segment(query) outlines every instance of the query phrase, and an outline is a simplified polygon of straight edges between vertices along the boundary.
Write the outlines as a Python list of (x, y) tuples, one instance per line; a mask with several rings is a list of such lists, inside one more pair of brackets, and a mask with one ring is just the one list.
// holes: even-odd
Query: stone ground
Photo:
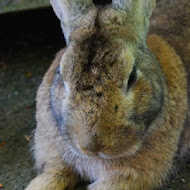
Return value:
[[(18, 13), (14, 14), (0, 16), (1, 29), (0, 32), (0, 112), (0, 183), (4, 186), (3, 190), (23, 190), (28, 183), (36, 174), (32, 164), (34, 164), (30, 150), (30, 139), (32, 132), (35, 127), (35, 101), (36, 91), (41, 81), (43, 76), (54, 57), (55, 54), (60, 48), (66, 46), (59, 27), (59, 23), (50, 9), (44, 9), (35, 11)], [(190, 189), (190, 162), (183, 166), (181, 171), (176, 173), (175, 177), (173, 177), (165, 184), (161, 190), (186, 190)]]

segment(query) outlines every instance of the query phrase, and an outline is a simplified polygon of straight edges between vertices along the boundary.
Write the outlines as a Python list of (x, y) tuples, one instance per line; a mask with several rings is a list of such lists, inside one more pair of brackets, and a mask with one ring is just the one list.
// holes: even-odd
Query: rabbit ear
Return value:
[(58, 18), (60, 19), (62, 28), (67, 42), (68, 44), (70, 33), (71, 35), (72, 29), (75, 25), (75, 19), (79, 17), (86, 12), (89, 7), (93, 6), (93, 4), (92, 0), (50, 0), (50, 2)]
[(128, 12), (129, 15), (131, 15), (133, 21), (138, 32), (141, 37), (141, 38), (145, 39), (146, 36), (148, 32), (149, 26), (149, 20), (151, 16), (156, 4), (156, 0), (113, 0), (112, 3), (113, 7), (114, 7), (119, 10), (123, 10), (127, 12)]
[(129, 11), (133, 13), (135, 17), (136, 16), (141, 16), (149, 18), (151, 15), (156, 3), (156, 0), (113, 0), (112, 3), (113, 7), (117, 8), (118, 9)]
[(116, 8), (128, 11), (129, 10), (130, 10), (131, 5), (132, 7), (132, 1), (134, 0), (113, 0), (112, 3), (112, 5)]

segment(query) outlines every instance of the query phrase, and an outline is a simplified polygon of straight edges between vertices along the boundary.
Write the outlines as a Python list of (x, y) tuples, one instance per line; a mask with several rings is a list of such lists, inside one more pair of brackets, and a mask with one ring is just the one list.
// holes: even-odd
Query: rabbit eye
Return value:
[(131, 73), (129, 77), (127, 88), (128, 91), (129, 89), (136, 81), (137, 77), (136, 68), (134, 67), (132, 72)]

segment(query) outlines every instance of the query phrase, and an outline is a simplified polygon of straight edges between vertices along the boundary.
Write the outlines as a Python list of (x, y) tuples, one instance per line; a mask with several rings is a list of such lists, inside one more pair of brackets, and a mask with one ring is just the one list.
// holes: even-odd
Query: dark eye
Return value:
[(137, 78), (136, 68), (134, 67), (132, 72), (131, 73), (129, 77), (127, 89), (128, 91), (129, 89), (135, 82)]

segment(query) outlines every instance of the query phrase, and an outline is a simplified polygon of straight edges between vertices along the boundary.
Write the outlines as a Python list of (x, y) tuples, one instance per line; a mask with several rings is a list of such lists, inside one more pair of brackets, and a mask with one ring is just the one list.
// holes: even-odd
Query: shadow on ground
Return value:
[[(35, 171), (33, 168), (33, 164), (32, 155), (29, 150), (30, 137), (35, 127), (35, 101), (36, 91), (41, 81), (44, 74), (51, 63), (57, 51), (61, 48), (65, 46), (65, 43), (59, 27), (59, 23), (55, 17), (51, 9), (44, 9), (33, 12), (25, 12), (8, 15), (4, 15), (0, 17), (1, 28), (0, 33), (0, 99), (0, 183), (3, 184), (5, 190), (22, 190), (35, 175)], [(178, 172), (176, 176), (166, 183), (162, 190), (186, 190), (190, 189), (190, 165), (186, 163), (182, 171)]]

